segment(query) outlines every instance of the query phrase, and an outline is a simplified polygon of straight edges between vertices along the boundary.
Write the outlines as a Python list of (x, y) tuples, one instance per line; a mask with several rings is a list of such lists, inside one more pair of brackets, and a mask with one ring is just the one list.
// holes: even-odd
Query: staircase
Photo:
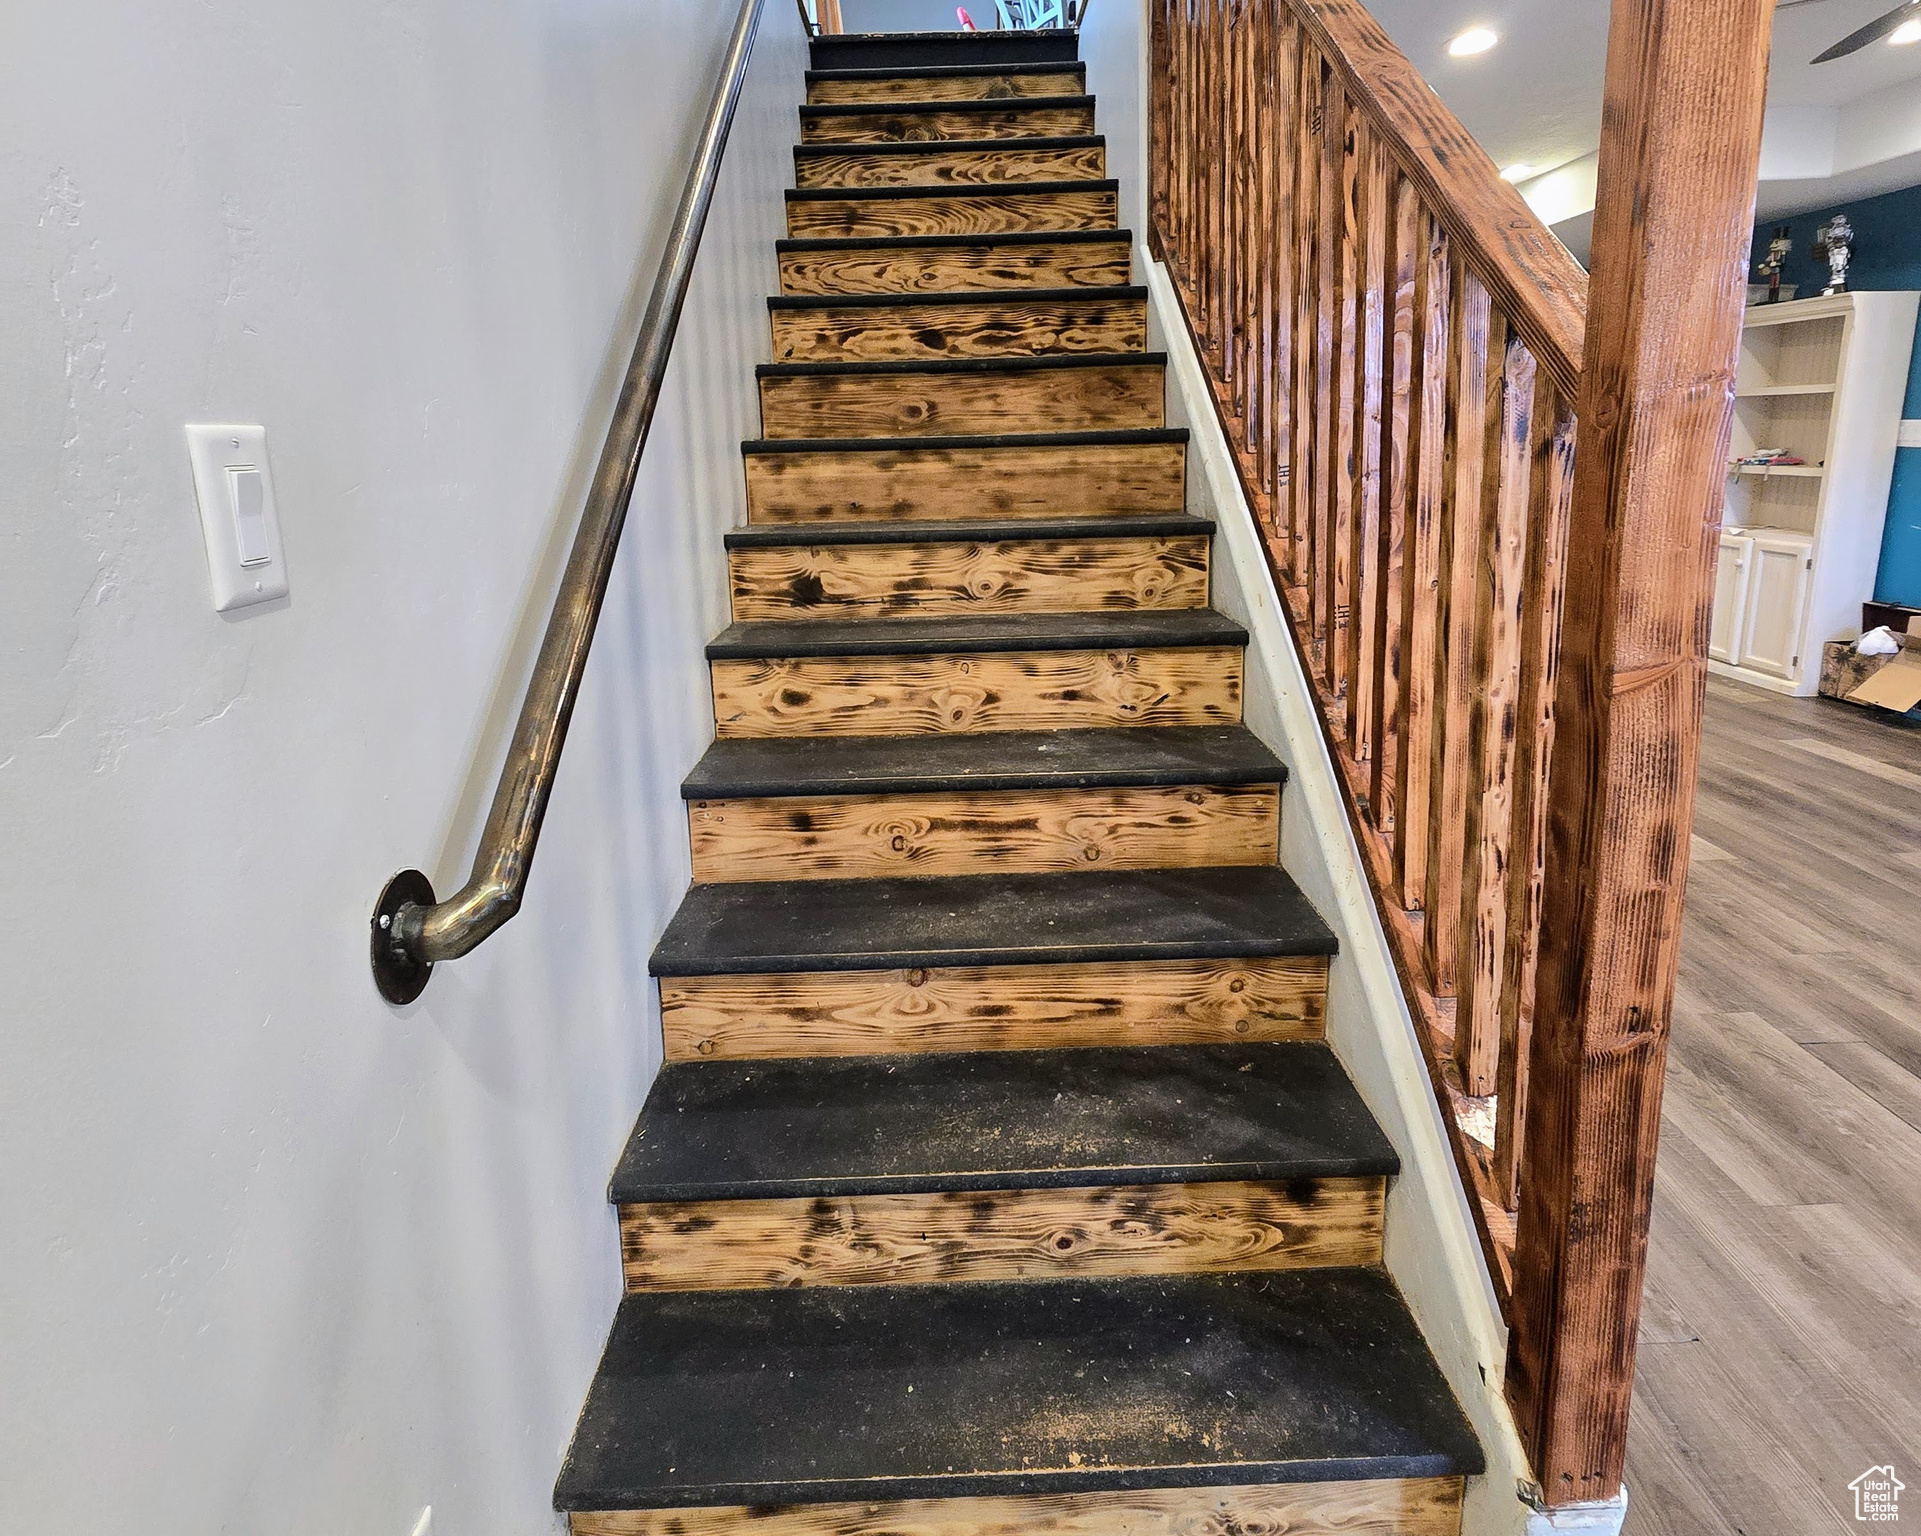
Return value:
[(727, 537), (734, 623), (709, 645), (717, 740), (685, 782), (695, 883), (655, 950), (667, 1058), (614, 1175), (626, 1291), (555, 1493), (577, 1536), (700, 1536), (752, 1526), (783, 1536), (900, 1532), (1253, 1530), (1431, 1536), (1459, 1530), (1463, 1479), (1483, 1465), (1473, 1436), (1381, 1261), (1385, 1194), (1397, 1157), (1321, 1037), (1332, 934), (1276, 861), (1284, 766), (1241, 722), (1243, 629), (1208, 606), (1211, 523), (1184, 509), (1185, 433), (1165, 427), (1162, 355), (1146, 351), (1146, 316), (1071, 32), (823, 38), (815, 41), (772, 313), (775, 361), (759, 370), (763, 438), (743, 445), (750, 521)]

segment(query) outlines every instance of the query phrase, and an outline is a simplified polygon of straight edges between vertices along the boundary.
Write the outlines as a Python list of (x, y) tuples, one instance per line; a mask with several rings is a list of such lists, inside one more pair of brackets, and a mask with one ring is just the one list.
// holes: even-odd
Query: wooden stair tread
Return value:
[(981, 115), (999, 112), (1021, 112), (1063, 107), (1094, 107), (1094, 95), (1082, 92), (1065, 95), (958, 100), (908, 100), (884, 102), (861, 102), (802, 104), (798, 109), (801, 122), (835, 116), (890, 116), (913, 115), (919, 112), (957, 113), (963, 115)]
[[(773, 295), (767, 299), (769, 310), (778, 312), (864, 308), (905, 308), (935, 306), (977, 306), (991, 304), (999, 308), (1018, 308), (1025, 304), (1071, 301), (1085, 303), (1144, 302), (1148, 291), (1143, 285), (1102, 284), (1063, 288), (974, 289), (915, 292), (849, 293)], [(1051, 354), (1044, 360), (1052, 364), (1071, 356), (1096, 356), (1110, 361), (1117, 356), (1137, 361), (1147, 353), (1102, 354)], [(802, 365), (767, 364), (762, 367), (808, 367), (826, 369), (872, 366), (864, 364), (818, 363)], [(917, 359), (887, 366), (923, 366)], [(1002, 361), (997, 358), (965, 361)], [(857, 245), (868, 245), (874, 242), (852, 242)]]
[(1289, 876), (1273, 865), (1121, 871), (737, 882), (696, 885), (684, 897), (649, 960), (655, 976), (702, 976), (1041, 964), (1103, 964), (1129, 960), (1247, 958), (1333, 954), (1335, 936)]
[(1132, 232), (1125, 229), (1093, 229), (1089, 230), (1020, 231), (893, 236), (792, 237), (776, 240), (776, 254), (849, 252), (870, 249), (898, 251), (1065, 245), (1132, 245)]
[[(743, 440), (742, 455), (829, 453), (868, 453), (893, 455), (951, 450), (986, 450), (1012, 448), (1069, 448), (1106, 446), (1185, 445), (1190, 441), (1188, 428), (1108, 428), (1061, 432), (969, 434), (907, 438), (888, 436), (853, 438), (766, 438)], [(926, 367), (925, 363), (915, 363), (912, 368)]]
[[(1021, 197), (1092, 192), (1118, 192), (1120, 182), (1112, 178), (1084, 178), (1058, 181), (1005, 184), (980, 183), (921, 186), (827, 187), (784, 189), (784, 200), (788, 203), (814, 201), (908, 200), (926, 198), (976, 199), (1003, 193)], [(956, 147), (952, 142), (927, 145), (929, 151), (949, 151)], [(855, 240), (905, 238), (895, 236), (835, 237)], [(1007, 141), (987, 141), (1004, 149)], [(824, 152), (823, 147), (815, 146), (813, 152)], [(1060, 231), (1037, 231), (1053, 235)]]
[(1141, 729), (1133, 727), (1025, 732), (987, 732), (940, 737), (736, 738), (715, 741), (681, 785), (687, 800), (937, 792), (954, 789), (1001, 791), (1199, 784), (1283, 784), (1288, 773), (1283, 763), (1244, 725)]
[(881, 80), (910, 79), (953, 79), (1002, 75), (1030, 75), (1075, 72), (1085, 78), (1085, 66), (1075, 58), (1027, 63), (996, 62), (860, 68), (810, 68), (804, 72), (804, 84), (809, 87), (818, 83), (845, 82), (864, 83)]
[(1003, 612), (989, 615), (831, 620), (759, 621), (732, 624), (707, 644), (709, 661), (800, 657), (936, 655), (995, 652), (1153, 650), (1204, 647), (1245, 647), (1248, 633), (1240, 624), (1213, 609), (1191, 609), (1095, 611), (1060, 613)]
[[(756, 380), (839, 376), (862, 377), (909, 375), (955, 375), (1008, 374), (1119, 367), (1164, 369), (1167, 359), (1166, 352), (1141, 352), (1064, 354), (1029, 357), (952, 358), (911, 359), (847, 362), (757, 363), (755, 371)], [(826, 439), (805, 439), (816, 444)]]
[(1072, 28), (1051, 28), (1034, 30), (847, 33), (820, 35), (810, 39), (810, 63), (815, 71), (863, 70), (876, 73), (891, 73), (944, 65), (990, 64), (1000, 69), (1019, 64), (1078, 64), (1078, 33)]
[(963, 140), (952, 139), (840, 143), (811, 143), (793, 145), (793, 156), (797, 162), (857, 154), (863, 156), (896, 156), (907, 158), (944, 155), (960, 152), (998, 154), (1009, 150), (1070, 149), (1105, 148), (1105, 136), (1098, 134), (1074, 134), (1023, 137), (1019, 138)]
[(801, 524), (758, 524), (731, 529), (723, 536), (726, 549), (803, 548), (836, 545), (1024, 541), (1058, 541), (1188, 535), (1209, 536), (1216, 530), (1214, 520), (1183, 513), (1159, 515), (1071, 516), (1058, 518), (978, 519), (949, 521), (915, 520), (855, 520)]
[(790, 1504), (1460, 1475), (1482, 1470), (1481, 1451), (1393, 1283), (1376, 1269), (1332, 1268), (1227, 1275), (630, 1294), (621, 1304), (555, 1493), (560, 1510)]
[(610, 1198), (617, 1203), (1111, 1186), (1234, 1180), (1298, 1180), (1398, 1173), (1398, 1159), (1329, 1049), (1318, 1041), (1285, 1043), (982, 1052), (668, 1064), (657, 1078), (611, 1181)]

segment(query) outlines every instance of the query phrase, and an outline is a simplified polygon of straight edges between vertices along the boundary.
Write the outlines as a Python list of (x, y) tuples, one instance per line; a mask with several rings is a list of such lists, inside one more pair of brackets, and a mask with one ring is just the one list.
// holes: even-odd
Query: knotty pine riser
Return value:
[(1147, 336), (1145, 297), (1102, 297), (1096, 293), (1070, 299), (999, 296), (973, 303), (824, 306), (771, 311), (772, 355), (776, 362), (861, 362), (970, 357), (1024, 357), (1051, 354), (1106, 354), (1145, 351)]
[(1169, 960), (673, 977), (659, 979), (665, 1057), (671, 1061), (877, 1055), (910, 1053), (1317, 1040), (1323, 1038), (1329, 961), (1325, 956), (1307, 955), (1251, 960)]
[(786, 735), (896, 735), (959, 731), (1041, 730), (1087, 726), (1219, 725), (1240, 723), (1242, 712), (1242, 652), (1238, 646), (1185, 649), (800, 658), (710, 661), (717, 733), (721, 737)]
[(878, 76), (867, 78), (817, 78), (808, 83), (806, 101), (810, 106), (874, 102), (912, 103), (955, 100), (987, 100), (1077, 95), (1085, 93), (1085, 68), (1077, 65), (1029, 73), (1014, 71), (954, 75)]
[(788, 236), (795, 238), (831, 238), (1066, 231), (1118, 228), (1118, 191), (1109, 187), (1064, 191), (1024, 191), (1013, 185), (1002, 190), (986, 188), (960, 195), (954, 193), (920, 196), (831, 199), (790, 199), (786, 205)]
[(1189, 785), (1009, 791), (938, 791), (910, 794), (798, 796), (689, 802), (694, 881), (703, 882), (1258, 865), (1276, 863), (1280, 788), (1276, 785)]
[(1004, 292), (1032, 288), (1104, 287), (1128, 284), (1131, 274), (1129, 243), (1123, 238), (1108, 242), (891, 249), (875, 247), (838, 251), (801, 250), (779, 252), (781, 293), (794, 296), (947, 293), (965, 291)]
[(1118, 364), (966, 373), (878, 373), (778, 375), (760, 378), (762, 433), (768, 439), (991, 435), (1043, 431), (1062, 432), (1161, 428), (1164, 424), (1164, 364)]
[(795, 182), (798, 189), (908, 187), (987, 187), (1025, 183), (1102, 180), (1106, 177), (1104, 145), (1094, 144), (1041, 147), (1012, 144), (988, 149), (959, 147), (907, 154), (863, 151), (855, 146), (833, 153), (803, 155), (796, 160)]
[(1380, 1263), (1385, 1178), (1374, 1176), (1242, 1181), (623, 1204), (619, 1211), (624, 1271), (628, 1291), (768, 1288), (801, 1285), (898, 1284), (1269, 1270)]
[(1204, 533), (1139, 537), (955, 543), (847, 544), (734, 549), (729, 552), (730, 591), (734, 621), (956, 615), (1019, 611), (1058, 612), (1205, 608), (1209, 597), (1210, 538)]
[(755, 524), (885, 519), (922, 521), (1091, 515), (1162, 515), (1184, 510), (1186, 444), (1178, 442), (1103, 445), (918, 448), (904, 441), (898, 448), (750, 453), (746, 456), (748, 521)]
[(572, 1536), (1256, 1536), (1459, 1536), (1465, 1479), (1455, 1477), (1221, 1486), (1026, 1496), (991, 1496), (887, 1502), (679, 1508), (570, 1514)]
[(846, 144), (986, 140), (1017, 140), (1021, 138), (1087, 136), (1094, 132), (1095, 111), (1091, 101), (1083, 103), (1024, 106), (1012, 102), (989, 110), (918, 110), (907, 104), (892, 112), (835, 114), (805, 117), (801, 123), (801, 142), (808, 144)]

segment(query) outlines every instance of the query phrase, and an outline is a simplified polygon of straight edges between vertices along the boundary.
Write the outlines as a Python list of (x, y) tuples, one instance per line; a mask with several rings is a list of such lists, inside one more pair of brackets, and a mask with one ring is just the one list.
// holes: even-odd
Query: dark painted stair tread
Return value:
[(1117, 353), (1065, 353), (1030, 356), (911, 359), (852, 362), (804, 362), (756, 364), (756, 379), (837, 376), (949, 375), (990, 373), (1002, 374), (1112, 367), (1164, 368), (1168, 359), (1165, 352), (1143, 352)]
[[(1027, 197), (1058, 193), (1118, 192), (1119, 181), (1111, 178), (1090, 178), (1042, 182), (949, 184), (932, 186), (893, 186), (784, 189), (785, 201), (832, 201), (931, 198), (991, 198), (998, 195)], [(1003, 145), (1009, 141), (986, 141)]]
[(735, 622), (707, 645), (709, 660), (1083, 650), (1244, 647), (1248, 636), (1240, 624), (1209, 608), (1104, 612), (1026, 613), (927, 618)]
[[(1029, 303), (1081, 302), (1085, 303), (1144, 302), (1147, 294), (1145, 286), (1117, 284), (1054, 288), (985, 289), (867, 294), (777, 295), (768, 297), (769, 310), (780, 312), (853, 308), (882, 309), (921, 306), (954, 306), (990, 304), (996, 307), (1015, 307)], [(1137, 361), (1147, 354), (1126, 353), (1122, 354), (1090, 354), (1110, 361), (1120, 358)], [(825, 365), (842, 372), (852, 365), (841, 364)], [(1079, 354), (1046, 354), (1049, 360)], [(973, 363), (989, 359), (965, 359)]]
[[(822, 158), (884, 156), (912, 157), (956, 153), (1000, 154), (1011, 151), (1103, 148), (1106, 136), (1074, 134), (1010, 138), (840, 142), (797, 144), (792, 148), (796, 162)], [(1023, 187), (1021, 183), (972, 183), (976, 188)]]
[(947, 450), (982, 450), (1000, 448), (1184, 445), (1190, 440), (1187, 428), (1133, 428), (1026, 434), (980, 434), (902, 438), (898, 436), (832, 439), (812, 438), (752, 439), (742, 441), (742, 454), (803, 453), (847, 453), (870, 452), (891, 454)]
[[(984, 248), (1065, 245), (1132, 245), (1132, 233), (1126, 229), (1075, 230), (929, 234), (902, 236), (852, 236), (780, 238), (774, 243), (778, 254), (814, 252), (829, 253), (870, 249), (899, 250), (978, 249)], [(972, 295), (978, 299), (982, 290), (974, 290)], [(1009, 290), (986, 290), (995, 294)]]
[(669, 922), (649, 962), (653, 975), (757, 974), (1041, 963), (1105, 963), (1153, 959), (1255, 958), (1334, 953), (1335, 937), (1291, 879), (1276, 866), (722, 883), (693, 885)]
[(554, 1495), (561, 1510), (864, 1501), (1459, 1475), (1482, 1470), (1480, 1448), (1393, 1283), (1378, 1269), (1330, 1268), (1259, 1274), (662, 1293), (623, 1299)]
[(931, 544), (1016, 541), (1023, 542), (1126, 538), (1177, 535), (1209, 536), (1216, 530), (1214, 520), (1183, 513), (1161, 515), (1087, 516), (1058, 518), (984, 519), (947, 522), (869, 519), (798, 524), (757, 524), (731, 530), (723, 537), (727, 549), (778, 548), (808, 548), (835, 545)]
[(1284, 784), (1287, 769), (1259, 738), (1243, 725), (1154, 728), (1131, 727), (917, 736), (728, 738), (715, 741), (682, 784), (682, 796), (690, 801), (806, 795), (1041, 790), (1150, 786)]
[(1063, 66), (1085, 75), (1084, 66), (1074, 59), (1054, 62), (944, 64), (886, 68), (810, 68), (804, 72), (805, 83), (810, 86), (821, 82), (869, 82), (885, 79), (921, 78), (934, 79), (980, 77), (998, 75), (1025, 75), (1062, 72)]
[(919, 69), (937, 65), (1042, 63), (1067, 64), (1078, 63), (1078, 33), (1072, 28), (1010, 30), (867, 33), (845, 33), (817, 36), (810, 40), (810, 64), (816, 71), (864, 70), (878, 72)]
[(1327, 1046), (1318, 1042), (1096, 1048), (668, 1064), (656, 1080), (610, 1184), (616, 1203), (1183, 1183), (1219, 1180), (1295, 1180), (1394, 1174), (1399, 1160)]
[(952, 113), (956, 115), (1007, 113), (1095, 105), (1095, 96), (1084, 93), (1049, 96), (1014, 97), (919, 101), (907, 100), (804, 104), (798, 108), (801, 121), (844, 116), (911, 116), (932, 113)]

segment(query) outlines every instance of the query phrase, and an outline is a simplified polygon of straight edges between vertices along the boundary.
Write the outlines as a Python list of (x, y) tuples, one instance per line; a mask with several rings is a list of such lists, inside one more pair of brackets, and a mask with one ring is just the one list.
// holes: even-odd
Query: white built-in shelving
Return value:
[[(1710, 647), (1712, 670), (1784, 692), (1807, 694), (1816, 691), (1822, 642), (1857, 635), (1861, 604), (1872, 595), (1920, 293), (1862, 292), (1753, 306), (1747, 312), (1737, 377), (1727, 496)], [(1806, 461), (1799, 465), (1748, 466), (1737, 462), (1760, 448), (1777, 448)]]

